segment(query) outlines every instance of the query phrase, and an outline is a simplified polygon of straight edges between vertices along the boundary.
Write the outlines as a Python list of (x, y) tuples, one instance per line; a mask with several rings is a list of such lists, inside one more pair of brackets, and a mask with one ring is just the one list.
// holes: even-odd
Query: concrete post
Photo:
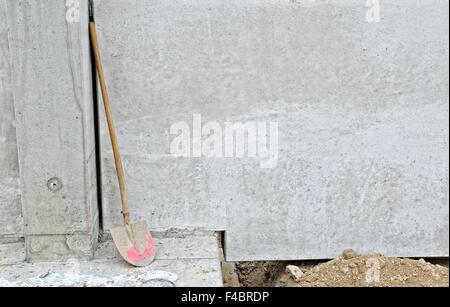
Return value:
[(12, 57), (12, 79), (17, 129), (17, 140), (25, 230), (25, 235), (28, 261), (62, 260), (71, 257), (88, 258), (92, 256), (98, 234), (98, 218), (93, 101), (88, 28), (88, 0), (81, 0), (72, 2), (47, 0), (6, 0), (6, 6), (9, 30), (9, 41)]

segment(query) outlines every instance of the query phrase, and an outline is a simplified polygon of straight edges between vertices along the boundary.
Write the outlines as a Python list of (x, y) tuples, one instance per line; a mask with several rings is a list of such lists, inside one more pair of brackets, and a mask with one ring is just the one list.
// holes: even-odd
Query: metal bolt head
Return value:
[(51, 192), (55, 193), (61, 190), (63, 186), (62, 182), (59, 178), (55, 177), (48, 180), (47, 185), (48, 188)]

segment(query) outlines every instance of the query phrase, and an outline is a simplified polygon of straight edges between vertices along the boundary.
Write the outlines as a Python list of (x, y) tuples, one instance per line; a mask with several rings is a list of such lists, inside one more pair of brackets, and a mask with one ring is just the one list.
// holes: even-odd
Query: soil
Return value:
[[(242, 287), (278, 287), (449, 287), (449, 278), (448, 259), (438, 260), (432, 260), (433, 264), (422, 259), (418, 260), (397, 258), (387, 258), (380, 254), (358, 255), (352, 251), (346, 251), (342, 256), (331, 261), (322, 263), (316, 262), (255, 262), (237, 263), (236, 267), (240, 282)], [(292, 270), (292, 265), (296, 266)]]

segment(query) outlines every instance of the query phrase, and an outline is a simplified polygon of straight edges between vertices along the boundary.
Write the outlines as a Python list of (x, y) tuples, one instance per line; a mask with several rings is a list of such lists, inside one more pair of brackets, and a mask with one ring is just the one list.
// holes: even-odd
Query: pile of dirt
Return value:
[(325, 263), (303, 262), (292, 263), (282, 262), (254, 262), (237, 264), (238, 275), (242, 286), (247, 287), (257, 286), (268, 287), (272, 286), (281, 287), (449, 287), (449, 272), (447, 260), (447, 267), (437, 264), (432, 264), (422, 259), (418, 260), (385, 257), (381, 254), (359, 255), (352, 251), (346, 251), (341, 257)]

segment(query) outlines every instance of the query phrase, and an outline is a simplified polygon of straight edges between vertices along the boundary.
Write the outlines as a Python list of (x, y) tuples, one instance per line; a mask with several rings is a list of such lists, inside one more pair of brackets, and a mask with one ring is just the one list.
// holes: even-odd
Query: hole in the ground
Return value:
[[(313, 261), (272, 261), (238, 262), (232, 263), (223, 261), (222, 266), (225, 287), (351, 287), (364, 287), (371, 286), (380, 287), (412, 286), (416, 287), (443, 286), (448, 286), (448, 258), (442, 258), (414, 259), (385, 257), (379, 254), (371, 254), (369, 255), (354, 255), (350, 257), (346, 256), (339, 257), (333, 260)], [(233, 274), (238, 278), (238, 283), (232, 278)]]

